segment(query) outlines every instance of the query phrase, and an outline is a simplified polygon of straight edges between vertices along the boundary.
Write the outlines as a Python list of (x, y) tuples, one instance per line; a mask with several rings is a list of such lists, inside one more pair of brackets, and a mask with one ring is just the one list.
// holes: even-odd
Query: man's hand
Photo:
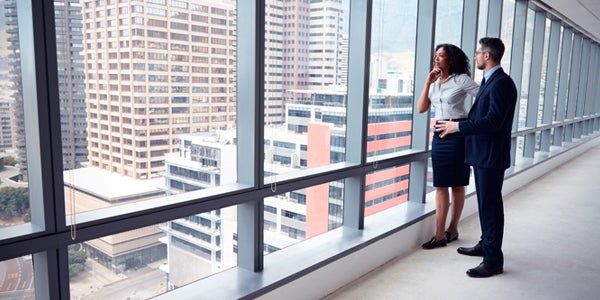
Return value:
[(452, 121), (452, 119), (448, 120), (450, 121), (437, 121), (435, 125), (435, 131), (440, 133), (440, 138), (444, 138), (446, 135), (451, 134), (457, 132), (456, 125), (457, 122)]

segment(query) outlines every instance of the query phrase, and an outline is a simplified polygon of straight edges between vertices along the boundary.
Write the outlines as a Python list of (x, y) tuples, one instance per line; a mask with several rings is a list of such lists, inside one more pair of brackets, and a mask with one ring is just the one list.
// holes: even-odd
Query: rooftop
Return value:
[(113, 202), (137, 196), (143, 196), (160, 192), (159, 187), (164, 186), (164, 178), (161, 177), (152, 179), (142, 180), (123, 175), (94, 167), (86, 167), (73, 170), (63, 171), (65, 185), (74, 186), (79, 190), (88, 193), (105, 201)]

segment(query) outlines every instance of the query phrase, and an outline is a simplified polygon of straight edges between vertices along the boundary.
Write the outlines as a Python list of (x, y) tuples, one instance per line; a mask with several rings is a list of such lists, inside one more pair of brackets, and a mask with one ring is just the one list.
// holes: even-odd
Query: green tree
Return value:
[(15, 166), (17, 163), (16, 159), (12, 156), (5, 156), (4, 159), (4, 165)]
[(69, 277), (75, 277), (85, 269), (85, 263), (87, 259), (87, 253), (83, 252), (84, 251), (79, 250), (79, 245), (69, 245), (68, 250), (69, 272)]
[(17, 216), (21, 216), (25, 217), (29, 212), (29, 197), (27, 188), (13, 187), (2, 187), (0, 190), (0, 217), (7, 218), (12, 218)]

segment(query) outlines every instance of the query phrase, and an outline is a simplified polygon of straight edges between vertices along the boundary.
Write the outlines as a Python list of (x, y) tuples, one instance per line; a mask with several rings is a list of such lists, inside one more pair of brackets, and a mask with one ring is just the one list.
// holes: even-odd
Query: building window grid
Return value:
[[(596, 124), (593, 129), (594, 131), (598, 131), (599, 106), (600, 105), (596, 104), (593, 110), (587, 111), (583, 113), (579, 113), (578, 116), (583, 119), (588, 119)], [(595, 63), (598, 64), (598, 44), (595, 43), (591, 46), (595, 48), (592, 52), (595, 54), (593, 58)], [(595, 85), (596, 89), (595, 93), (597, 96), (600, 92), (598, 90), (598, 83), (593, 81), (597, 79), (594, 77), (588, 77), (590, 84)], [(101, 226), (111, 228), (115, 228), (114, 221), (107, 221)], [(566, 105), (572, 105), (573, 101), (577, 101), (576, 97), (568, 97), (568, 99), (564, 100)], [(43, 245), (41, 251), (46, 250), (51, 252), (54, 249), (53, 246), (47, 245)], [(45, 205), (52, 205), (51, 197), (48, 195), (44, 195), (46, 196)], [(68, 275), (62, 274), (58, 274), (61, 275), (60, 280), (68, 280)], [(255, 193), (251, 191), (247, 193), (250, 199), (254, 198), (252, 195)], [(66, 251), (66, 245), (62, 245), (58, 246), (61, 250)], [(516, 132), (512, 134), (518, 136), (525, 134), (520, 132)], [(63, 234), (62, 232), (53, 232), (57, 237)], [(3, 241), (0, 241), (0, 249), (4, 249), (6, 246), (1, 243)], [(555, 89), (556, 93), (558, 93), (559, 83), (557, 82)], [(561, 126), (566, 126), (563, 124), (558, 124), (553, 128), (561, 128)], [(141, 222), (137, 225), (140, 227), (146, 226), (148, 224), (141, 224)], [(55, 151), (51, 154), (58, 155), (60, 151)], [(34, 241), (36, 240), (35, 236), (28, 239)], [(182, 217), (184, 217), (184, 214), (190, 214), (186, 212), (182, 212)], [(567, 70), (560, 70), (560, 72), (570, 72)], [(57, 120), (52, 120), (49, 122), (60, 122)], [(563, 41), (561, 39), (561, 48), (565, 46), (562, 45)], [(42, 147), (47, 147), (50, 145), (42, 145)], [(577, 55), (577, 53), (571, 53), (571, 55)], [(541, 129), (535, 128), (533, 129), (538, 131)], [(1, 259), (6, 259), (11, 257), (4, 257)], [(40, 7), (38, 6), (34, 6), (34, 9)], [(137, 8), (133, 7), (131, 8), (135, 10)], [(261, 41), (256, 41), (257, 43), (261, 43)], [(572, 69), (574, 66), (568, 66)], [(561, 79), (565, 79), (567, 77), (563, 78), (561, 75)], [(554, 113), (556, 112), (556, 108), (554, 108)], [(56, 270), (49, 270), (52, 271), (59, 272)], [(42, 164), (46, 164), (46, 162), (42, 162)], [(573, 95), (570, 92), (569, 96)], [(563, 137), (564, 140), (568, 137)], [(42, 50), (36, 50), (39, 51), (43, 51), (43, 47)], [(360, 175), (363, 176), (367, 173)], [(579, 41), (576, 38), (575, 41)], [(562, 63), (561, 66), (565, 66)], [(571, 40), (569, 38), (569, 43)], [(570, 59), (570, 57), (566, 57), (567, 58)], [(35, 150), (29, 149), (31, 151)], [(594, 93), (592, 90), (592, 94)]]

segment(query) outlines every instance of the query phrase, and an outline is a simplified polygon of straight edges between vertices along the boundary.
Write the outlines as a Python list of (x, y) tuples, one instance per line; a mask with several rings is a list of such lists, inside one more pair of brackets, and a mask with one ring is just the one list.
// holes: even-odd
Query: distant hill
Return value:
[(372, 38), (371, 48), (372, 52), (399, 52), (414, 51), (416, 36), (415, 38), (416, 27), (417, 5), (416, 1), (389, 1), (375, 0), (373, 3), (373, 11)]

